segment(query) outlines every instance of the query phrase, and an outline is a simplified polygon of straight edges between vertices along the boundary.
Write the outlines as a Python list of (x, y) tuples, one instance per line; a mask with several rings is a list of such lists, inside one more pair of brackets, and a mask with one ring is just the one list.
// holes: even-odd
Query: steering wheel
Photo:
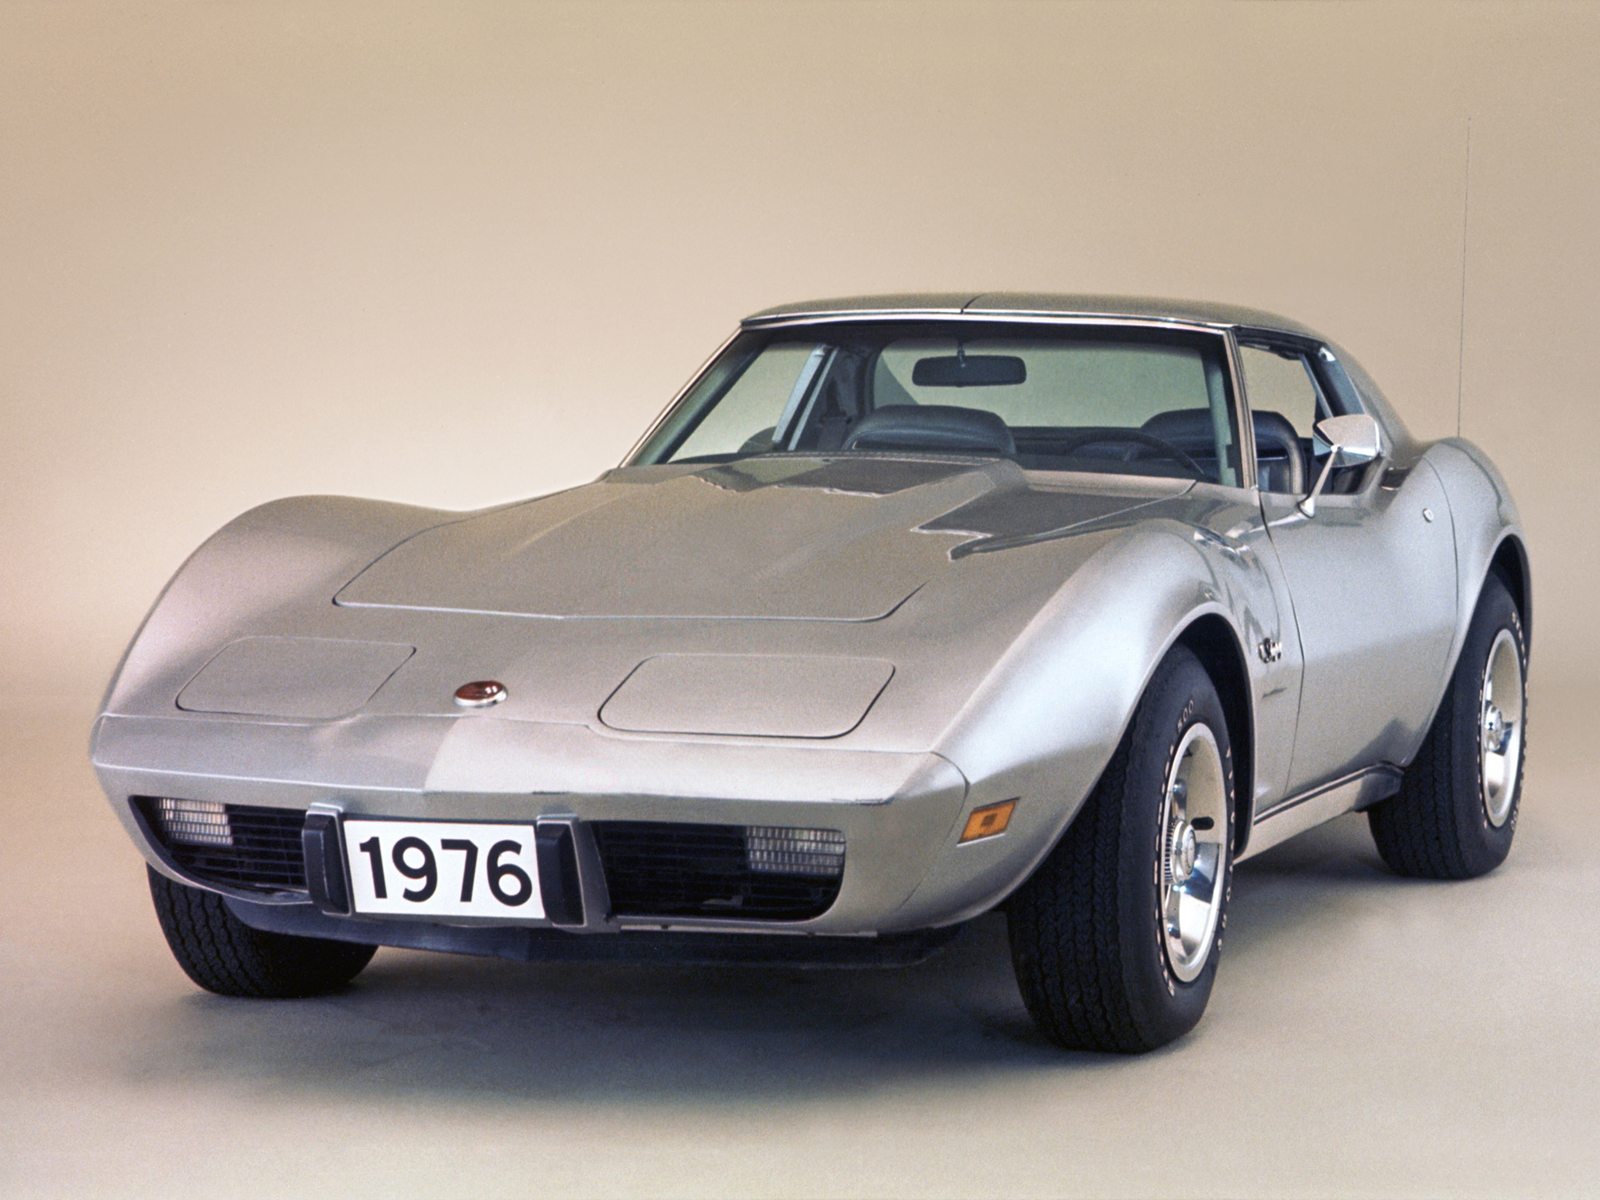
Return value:
[(1208, 478), (1208, 472), (1192, 457), (1177, 445), (1141, 430), (1128, 429), (1091, 431), (1068, 438), (1061, 445), (1061, 452), (1069, 454), (1087, 445), (1105, 442), (1125, 442), (1136, 443), (1154, 450), (1163, 456), (1175, 460), (1202, 479)]

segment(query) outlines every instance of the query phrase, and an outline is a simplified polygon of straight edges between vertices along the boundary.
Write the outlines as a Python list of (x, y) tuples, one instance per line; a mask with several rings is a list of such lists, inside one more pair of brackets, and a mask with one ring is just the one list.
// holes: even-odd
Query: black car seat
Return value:
[(957, 453), (995, 454), (1015, 458), (1016, 449), (1010, 430), (998, 415), (983, 410), (941, 405), (893, 405), (878, 408), (860, 420), (850, 430), (842, 446), (846, 450), (924, 450)]
[[(1294, 426), (1280, 413), (1261, 411), (1252, 414), (1258, 461), (1258, 483), (1263, 491), (1299, 495), (1304, 493), (1306, 486), (1306, 468), (1304, 450)], [(1211, 410), (1207, 408), (1170, 410), (1159, 414), (1144, 423), (1142, 431), (1168, 442), (1203, 461), (1214, 461), (1216, 456), (1215, 432)], [(1145, 449), (1144, 455), (1155, 453)]]

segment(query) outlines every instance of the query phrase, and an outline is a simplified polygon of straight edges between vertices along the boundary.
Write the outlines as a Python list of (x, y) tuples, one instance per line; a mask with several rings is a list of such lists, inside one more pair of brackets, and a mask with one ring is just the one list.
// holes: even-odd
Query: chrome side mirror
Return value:
[(1326, 456), (1326, 460), (1310, 493), (1298, 503), (1299, 510), (1307, 517), (1314, 516), (1317, 499), (1323, 491), (1333, 469), (1370, 463), (1382, 457), (1384, 453), (1381, 430), (1376, 420), (1368, 414), (1359, 413), (1327, 418), (1314, 427), (1313, 452), (1316, 457)]

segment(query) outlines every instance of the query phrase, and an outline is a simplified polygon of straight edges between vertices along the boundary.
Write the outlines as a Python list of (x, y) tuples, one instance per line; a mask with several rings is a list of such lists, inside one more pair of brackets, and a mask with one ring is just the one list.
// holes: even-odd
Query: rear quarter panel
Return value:
[[(1507, 538), (1515, 538), (1526, 557), (1526, 536), (1519, 513), (1506, 481), (1484, 452), (1467, 439), (1453, 438), (1436, 442), (1428, 448), (1425, 457), (1439, 475), (1448, 497), (1456, 544), (1458, 591), (1456, 626), (1449, 657), (1450, 671), (1454, 669), (1484, 581), (1496, 554)], [(1531, 643), (1532, 620), (1530, 575), (1524, 623)]]

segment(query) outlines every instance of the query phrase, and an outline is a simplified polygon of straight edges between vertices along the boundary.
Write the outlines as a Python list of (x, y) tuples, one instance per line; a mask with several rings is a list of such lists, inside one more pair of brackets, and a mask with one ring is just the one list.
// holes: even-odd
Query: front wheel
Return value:
[(174, 957), (191, 980), (206, 990), (229, 996), (261, 998), (304, 997), (328, 992), (346, 984), (364, 968), (375, 953), (375, 946), (265, 932), (245, 924), (228, 908), (222, 896), (175, 882), (149, 868), (150, 887), (159, 922)]
[(1205, 1009), (1216, 973), (1231, 886), (1234, 780), (1228, 726), (1213, 682), (1194, 655), (1180, 646), (1160, 666), (1102, 778), (1054, 850), (1010, 901), (1008, 912), (1013, 963), (1025, 1004), (1042, 1033), (1066, 1048), (1132, 1053), (1160, 1047), (1192, 1029)]

